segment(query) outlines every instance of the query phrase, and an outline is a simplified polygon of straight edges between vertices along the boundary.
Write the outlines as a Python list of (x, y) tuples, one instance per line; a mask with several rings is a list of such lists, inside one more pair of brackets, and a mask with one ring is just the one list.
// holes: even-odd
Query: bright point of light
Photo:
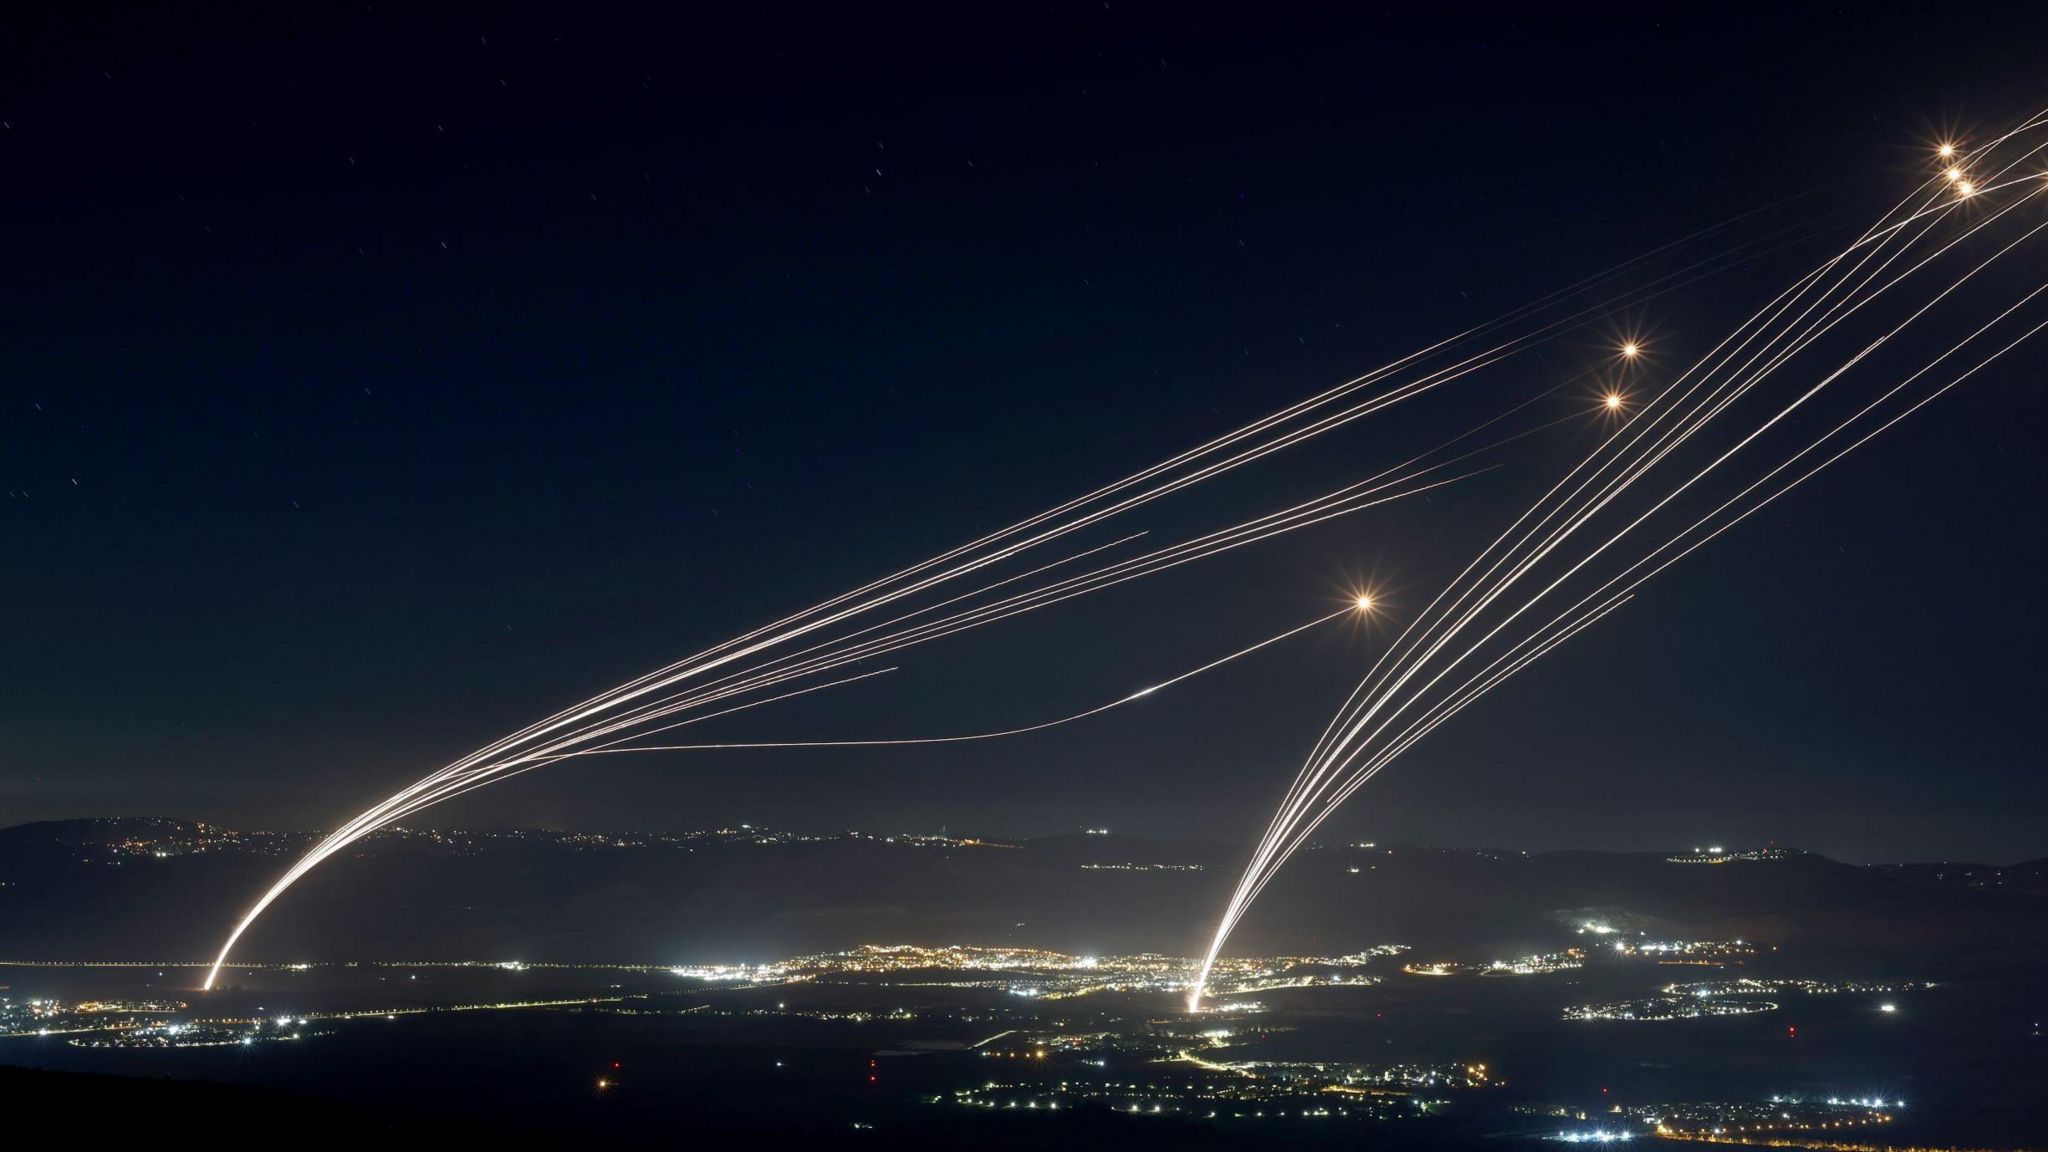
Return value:
[(1952, 183), (1960, 180), (1962, 175), (1960, 168), (1957, 166), (1952, 166), (1945, 170), (1943, 174), (1945, 179)]
[(1957, 151), (1956, 146), (1952, 143), (1944, 142), (1938, 150), (1939, 157), (1946, 160), (1954, 157)]
[(1960, 196), (1965, 197), (1973, 196), (1975, 189), (1973, 183), (1967, 181), (1963, 181), (1957, 184), (1957, 190)]
[(1610, 411), (1619, 411), (1623, 405), (1623, 398), (1620, 393), (1610, 392), (1603, 397), (1604, 406)]
[(1369, 594), (1360, 594), (1356, 599), (1355, 604), (1358, 610), (1363, 611), (1370, 611), (1373, 606), (1373, 600)]
[(1621, 349), (1621, 354), (1626, 358), (1632, 359), (1639, 355), (1640, 351), (1639, 345), (1635, 341), (1631, 341), (1624, 344)]
[(1887, 1002), (1879, 1005), (1879, 1011), (1886, 1013), (1895, 1013), (1897, 1009), (1895, 1004)]

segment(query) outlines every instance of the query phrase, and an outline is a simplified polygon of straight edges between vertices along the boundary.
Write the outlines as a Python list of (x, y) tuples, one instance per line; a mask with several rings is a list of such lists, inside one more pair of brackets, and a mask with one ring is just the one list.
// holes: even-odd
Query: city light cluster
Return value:
[(1461, 975), (1500, 976), (1517, 976), (1540, 975), (1582, 968), (1586, 962), (1586, 953), (1583, 949), (1569, 948), (1559, 952), (1530, 955), (1512, 959), (1499, 959), (1483, 962), (1412, 962), (1404, 965), (1402, 971), (1410, 975), (1436, 977)]
[[(1105, 993), (1183, 992), (1201, 966), (1197, 958), (1149, 954), (1080, 956), (1029, 947), (866, 945), (856, 948), (762, 963), (675, 965), (667, 970), (678, 977), (728, 984), (762, 984), (858, 975), (919, 973), (941, 977), (923, 983), (997, 989), (1025, 998), (1056, 1000)], [(1404, 945), (1383, 945), (1338, 957), (1294, 956), (1231, 958), (1217, 968), (1213, 976), (1218, 994), (1227, 997), (1288, 988), (1371, 986), (1381, 979), (1357, 970), (1406, 950)], [(943, 979), (947, 973), (959, 973), (967, 979)]]

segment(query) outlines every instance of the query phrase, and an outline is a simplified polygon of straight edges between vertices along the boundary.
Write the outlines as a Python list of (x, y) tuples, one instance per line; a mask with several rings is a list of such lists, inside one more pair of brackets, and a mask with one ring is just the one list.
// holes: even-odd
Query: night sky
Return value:
[[(423, 17), (406, 5), (259, 5), (233, 15), (18, 5), (0, 20), (0, 587), (0, 821), (143, 813), (273, 827), (324, 827), (472, 747), (623, 679), (1041, 509), (1675, 237), (1797, 194), (1783, 221), (1868, 221), (1918, 178), (1928, 140), (2006, 125), (2042, 106), (2048, 11), (1889, 10), (1643, 5), (1560, 18), (1539, 6), (1418, 16), (1248, 10), (1233, 18), (1115, 2), (825, 16), (778, 4), (647, 21), (560, 10)], [(1533, 849), (1788, 843), (1859, 861), (2048, 855), (2040, 732), (2046, 356), (2019, 353), (1659, 582), (1641, 600), (1464, 715), (1362, 791), (1331, 835)], [(679, 829), (743, 820), (799, 828), (1050, 834), (1090, 827), (1245, 842), (1375, 650), (1374, 635), (1330, 629), (1095, 723), (971, 748), (624, 757), (537, 773), (433, 813), (440, 825)], [(1080, 709), (1314, 616), (1363, 578), (1413, 609), (1587, 440), (1430, 499), (1348, 519), (1200, 569), (907, 655), (901, 675), (720, 726), (734, 739), (953, 733)], [(1287, 461), (1216, 498), (1248, 514), (1400, 456), (1416, 437), (1484, 417), (1607, 354), (1591, 335)], [(1825, 252), (1809, 246), (1763, 260), (1637, 317), (1675, 366)]]

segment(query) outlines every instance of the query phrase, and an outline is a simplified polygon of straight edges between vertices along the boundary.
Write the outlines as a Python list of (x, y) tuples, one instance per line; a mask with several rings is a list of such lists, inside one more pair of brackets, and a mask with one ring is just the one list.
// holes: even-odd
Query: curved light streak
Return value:
[[(1440, 662), (1451, 642), (1521, 580), (1715, 419), (1829, 331), (1964, 242), (2032, 200), (2043, 189), (2040, 174), (2004, 178), (2043, 150), (2038, 143), (2012, 158), (1964, 198), (1924, 184), (1840, 254), (1799, 280), (1629, 419), (1473, 560), (1381, 656), (1317, 742), (1268, 826), (1218, 924), (1187, 1003), (1196, 1010), (1215, 960), (1242, 915), (1311, 832), (1378, 771), (1468, 703), (1610, 609), (1603, 607), (1562, 633), (1552, 631), (1604, 594), (1623, 596), (1982, 369), (2048, 325), (2037, 324), (1932, 393), (1864, 433), (1814, 467), (1758, 499), (1758, 490), (1871, 415), (1886, 402), (2035, 299), (2048, 285), (2035, 288), (1935, 358), (1604, 582), (1534, 632), (1508, 632), (1527, 612), (1699, 482), (1733, 458), (1992, 264), (2047, 228), (2037, 224), (1974, 266), (1821, 378), (1572, 563), (1472, 643)], [(2024, 186), (2030, 190), (1886, 280), (1878, 281), (1932, 230), (1990, 192)], [(1441, 684), (1460, 664), (1515, 635), (1524, 636), (1478, 674), (1446, 692)], [(2038, 114), (1974, 154), (1987, 159), (2000, 145), (2043, 123)], [(1486, 672), (1512, 657), (1516, 661), (1498, 678)], [(1420, 711), (1397, 729), (1404, 713)]]
[[(1652, 251), (1414, 352), (1073, 500), (659, 668), (494, 741), (397, 791), (326, 835), (267, 890), (231, 930), (204, 982), (210, 989), (238, 940), (265, 910), (311, 868), (367, 834), (431, 805), (561, 759), (606, 749), (580, 747), (603, 737), (641, 738), (679, 725), (646, 730), (641, 726), (1105, 588), (1457, 480), (1419, 481), (1449, 460), (1376, 487), (1361, 482), (1272, 516), (917, 624), (908, 622), (1135, 539), (1127, 537), (907, 612), (889, 621), (748, 667), (744, 661), (934, 589), (1460, 380), (1643, 302), (1729, 269), (1798, 225), (1693, 262), (1606, 301), (1544, 318), (1576, 295), (1617, 281), (1651, 259), (1713, 234), (1754, 213), (1747, 213)], [(864, 678), (857, 675), (726, 708), (721, 715)], [(1447, 364), (1425, 367), (1441, 356), (1455, 356)]]

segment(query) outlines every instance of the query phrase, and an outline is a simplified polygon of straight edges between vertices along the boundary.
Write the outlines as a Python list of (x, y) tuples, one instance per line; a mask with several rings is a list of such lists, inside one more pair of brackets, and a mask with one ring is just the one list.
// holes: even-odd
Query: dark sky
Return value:
[[(127, 12), (17, 4), (0, 22), (0, 467), (7, 607), (0, 622), (0, 821), (137, 812), (272, 826), (323, 826), (474, 746), (600, 688), (1054, 503), (1668, 240), (1799, 193), (1780, 221), (1873, 218), (1915, 179), (1928, 140), (2007, 124), (2036, 109), (2048, 11), (1964, 19), (1954, 10), (1633, 5), (1561, 18), (1544, 5), (1412, 15), (1251, 6), (1231, 17), (1117, 1), (826, 17), (778, 4), (645, 21), (564, 8), (423, 17), (401, 4)], [(1661, 581), (1642, 600), (1465, 715), (1362, 791), (1333, 834), (1528, 848), (1787, 842), (1858, 860), (2048, 855), (2039, 736), (2044, 396), (2040, 354), (2016, 356)], [(656, 757), (540, 772), (440, 811), (440, 824), (685, 828), (741, 819), (811, 829), (1119, 830), (1244, 841), (1367, 663), (1372, 638), (1332, 630), (1086, 726), (973, 748)], [(1412, 609), (1567, 455), (1554, 454), (1438, 499), (1347, 520), (1191, 573), (912, 655), (899, 678), (720, 727), (733, 738), (943, 733), (1029, 721), (1087, 706), (1310, 617), (1365, 573)], [(1639, 318), (1682, 359), (1803, 268), (1812, 247), (1746, 269)], [(1348, 433), (1225, 498), (1263, 509), (1345, 460), (1388, 463), (1422, 426), (1399, 418)], [(1480, 418), (1604, 353), (1568, 344), (1441, 401), (1430, 428)]]

